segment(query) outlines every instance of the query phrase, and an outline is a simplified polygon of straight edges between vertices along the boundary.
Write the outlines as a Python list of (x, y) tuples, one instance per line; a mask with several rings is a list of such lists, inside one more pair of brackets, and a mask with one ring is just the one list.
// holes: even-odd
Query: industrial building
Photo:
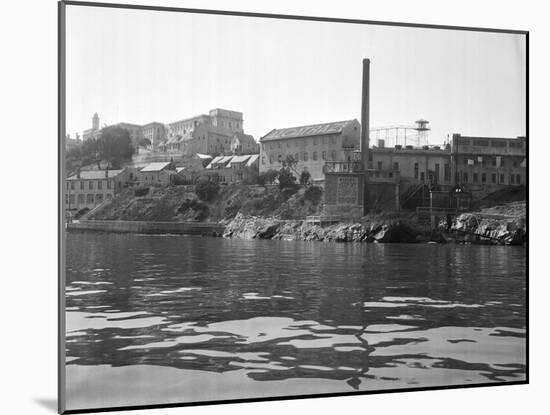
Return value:
[(274, 129), (260, 139), (260, 173), (272, 169), (279, 170), (284, 160), (290, 155), (297, 162), (296, 169), (298, 174), (306, 169), (311, 175), (312, 180), (317, 181), (324, 180), (324, 167), (326, 161), (352, 161), (354, 151), (359, 149), (360, 124), (357, 119), (350, 120), (280, 129)]

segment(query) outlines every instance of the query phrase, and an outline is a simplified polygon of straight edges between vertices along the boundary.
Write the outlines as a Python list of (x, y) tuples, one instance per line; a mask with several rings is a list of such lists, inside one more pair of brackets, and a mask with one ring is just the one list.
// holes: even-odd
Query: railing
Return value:
[(328, 215), (324, 216), (307, 216), (305, 222), (309, 224), (317, 224), (321, 225), (324, 223), (335, 223), (340, 221), (342, 219), (338, 216), (334, 215)]
[(363, 171), (363, 166), (362, 162), (358, 161), (326, 161), (323, 167), (323, 173), (353, 173)]
[(425, 215), (432, 216), (430, 215), (440, 216), (450, 214), (456, 214), (459, 212), (458, 209), (454, 208), (444, 208), (436, 207), (432, 208), (428, 207), (418, 207), (417, 206), (416, 211), (419, 216), (421, 215)]

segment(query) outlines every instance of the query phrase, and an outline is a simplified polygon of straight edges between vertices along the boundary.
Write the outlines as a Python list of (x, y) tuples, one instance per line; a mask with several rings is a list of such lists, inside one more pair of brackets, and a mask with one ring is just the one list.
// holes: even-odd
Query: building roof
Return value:
[(147, 165), (140, 170), (142, 172), (155, 172), (163, 170), (167, 168), (171, 163), (169, 162), (154, 162)]
[(233, 156), (229, 163), (228, 162), (228, 167), (232, 165), (234, 163), (243, 163), (249, 159), (250, 157), (250, 155), (241, 155), (239, 156)]
[(204, 160), (208, 159), (212, 159), (212, 156), (206, 154), (196, 153), (195, 155), (200, 159)]
[(246, 165), (246, 166), (250, 167), (253, 164), (259, 159), (259, 155), (258, 154), (254, 154), (252, 155), (251, 155)]
[[(80, 172), (80, 178), (78, 178), (76, 173), (72, 175), (67, 178), (69, 180), (97, 180), (116, 177), (118, 175), (124, 170), (122, 169), (115, 170), (85, 170)], [(107, 171), (107, 177), (105, 176)]]
[(348, 124), (357, 120), (345, 120), (347, 121), (342, 121), (327, 123), (279, 129), (274, 129), (259, 140), (263, 142), (267, 141), (291, 138), (311, 136), (341, 133)]

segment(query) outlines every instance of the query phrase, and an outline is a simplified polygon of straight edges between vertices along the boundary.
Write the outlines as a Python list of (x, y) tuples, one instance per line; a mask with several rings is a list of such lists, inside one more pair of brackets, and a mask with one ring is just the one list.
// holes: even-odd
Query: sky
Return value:
[(101, 126), (122, 122), (144, 124), (154, 121), (167, 123), (206, 113), (215, 107), (243, 112), (245, 132), (259, 139), (273, 129), (360, 118), (361, 100), (362, 59), (371, 59), (370, 128), (392, 125), (412, 124), (421, 117), (430, 121), (429, 143), (442, 143), (448, 134), (512, 137), (526, 135), (525, 40), (523, 35), (326, 22), (319, 22), (76, 6), (68, 4), (66, 31), (66, 132), (73, 135), (91, 127), (93, 113), (99, 113)]

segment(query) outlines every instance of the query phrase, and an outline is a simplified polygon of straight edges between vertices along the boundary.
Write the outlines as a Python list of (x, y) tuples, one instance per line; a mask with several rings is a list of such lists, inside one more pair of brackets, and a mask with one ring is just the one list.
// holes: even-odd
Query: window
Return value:
[(497, 164), (497, 159), (496, 157), (492, 157), (492, 166), (494, 166), (494, 168)]
[(503, 184), (505, 183), (505, 178), (504, 174), (500, 174), (500, 183)]
[(296, 161), (299, 161), (299, 153), (295, 153), (295, 156), (294, 157)]
[(103, 200), (103, 195), (101, 194), (96, 194), (96, 203), (101, 203)]
[(331, 153), (331, 159), (335, 161), (336, 159), (336, 150), (332, 150)]
[(496, 183), (496, 179), (497, 177), (496, 173), (493, 173), (491, 177), (492, 183)]
[(468, 174), (469, 173), (465, 172), (463, 174), (463, 182), (466, 183), (468, 182)]
[(69, 197), (69, 202), (70, 204), (74, 204), (75, 202), (75, 196), (74, 194), (70, 194)]
[(71, 181), (70, 187), (72, 191), (73, 190), (75, 189), (75, 185), (74, 181)]
[(505, 167), (505, 159), (503, 158), (501, 158), (501, 167)]
[(84, 183), (81, 179), (81, 181), (79, 181), (79, 186), (80, 190), (84, 190)]
[(336, 144), (336, 137), (332, 136), (331, 138), (331, 142), (332, 144)]
[(515, 176), (514, 174), (510, 174), (510, 184), (515, 184)]
[(269, 162), (271, 165), (274, 161), (274, 159), (273, 155), (270, 155), (269, 158)]
[(464, 161), (464, 162), (465, 167), (468, 163), (468, 159), (465, 158)]
[(85, 195), (83, 194), (79, 194), (77, 200), (78, 198), (78, 204), (80, 205), (85, 203)]
[(303, 154), (303, 159), (304, 161), (308, 161), (308, 154), (309, 153), (305, 152)]
[(417, 179), (418, 179), (419, 173), (419, 165), (418, 163), (414, 163), (414, 178)]
[(440, 171), (440, 164), (437, 164), (436, 162), (435, 167), (435, 180), (436, 182), (439, 181)]
[(473, 173), (473, 182), (476, 183), (478, 182), (478, 173)]
[(393, 170), (395, 171), (399, 171), (399, 164), (398, 162), (394, 162), (393, 165)]
[(516, 176), (516, 182), (517, 184), (521, 184), (521, 176), (522, 175), (518, 174)]
[(102, 189), (103, 185), (103, 181), (99, 180), (97, 183), (97, 187), (98, 189)]
[(377, 164), (377, 166), (378, 170), (382, 170), (383, 165), (382, 161), (378, 161)]
[(317, 158), (317, 152), (313, 152), (313, 157), (312, 157), (314, 161), (317, 160), (318, 156)]
[(86, 199), (86, 203), (89, 204), (93, 204), (94, 202), (94, 195), (92, 194), (87, 194)]
[(277, 158), (278, 162), (281, 162), (282, 160), (282, 156), (280, 153)]
[(89, 182), (89, 190), (93, 190), (93, 181), (89, 181), (88, 184)]
[(423, 182), (425, 181), (425, 172), (421, 172), (420, 175), (420, 181)]
[(321, 158), (322, 156), (322, 160), (326, 160), (326, 151), (322, 151)]
[(68, 204), (69, 200), (68, 194), (65, 194), (65, 204)]
[(112, 187), (112, 180), (107, 180), (107, 189), (111, 189)]
[(446, 181), (450, 181), (451, 179), (450, 165), (448, 164), (444, 164), (444, 180)]
[(313, 141), (313, 145), (317, 145), (317, 138), (314, 138)]
[(482, 183), (486, 183), (487, 178), (486, 173), (482, 173), (481, 178)]
[(517, 167), (518, 163), (517, 161), (513, 161), (513, 167)]
[(68, 180), (66, 183), (66, 189), (69, 190), (69, 188), (70, 184)]

